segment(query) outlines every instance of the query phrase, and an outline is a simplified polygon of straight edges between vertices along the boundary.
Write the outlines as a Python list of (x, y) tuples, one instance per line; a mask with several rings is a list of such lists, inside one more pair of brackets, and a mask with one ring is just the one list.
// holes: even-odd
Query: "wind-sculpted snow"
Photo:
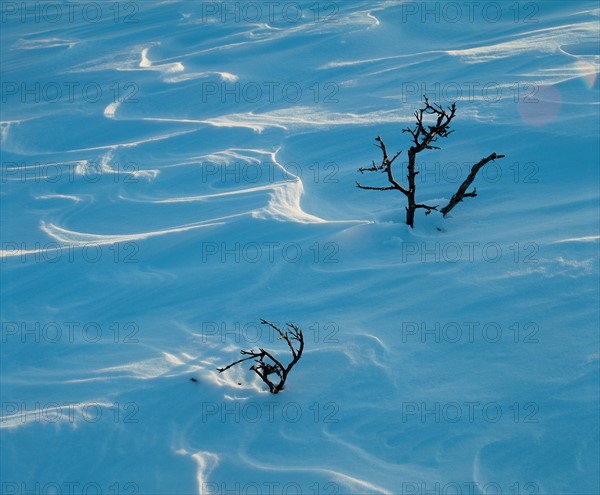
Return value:
[[(2, 296), (0, 453), (3, 490), (25, 483), (50, 493), (52, 484), (98, 483), (106, 493), (221, 495), (225, 493), (399, 494), (452, 493), (598, 494), (598, 312), (599, 12), (595, 1), (502, 3), (500, 19), (491, 19), (496, 3), (420, 2), (381, 0), (350, 2), (295, 2), (263, 4), (262, 15), (252, 16), (255, 2), (146, 1), (121, 3), (94, 23), (78, 15), (55, 22), (12, 14), (12, 5), (2, 6), (1, 231)], [(423, 95), (445, 107), (457, 102), (454, 132), (418, 157), (417, 199), (426, 204), (444, 206), (476, 162), (494, 151), (507, 157), (487, 165), (476, 178), (477, 197), (465, 197), (448, 218), (418, 210), (414, 230), (404, 225), (405, 198), (396, 191), (359, 191), (354, 182), (385, 187), (386, 176), (357, 172), (383, 159), (374, 139), (379, 135), (397, 158), (396, 179), (404, 185), (410, 127)], [(270, 395), (246, 363), (220, 374), (216, 369), (240, 358), (239, 351), (266, 347), (285, 359), (285, 343), (262, 328), (258, 319), (299, 324), (306, 336), (304, 355), (279, 395)]]
[[(326, 223), (330, 221), (305, 212), (301, 209), (301, 197), (304, 191), (302, 181), (277, 161), (277, 152), (258, 150), (228, 149), (200, 157), (190, 163), (168, 165), (164, 167), (165, 174), (185, 165), (206, 163), (217, 164), (221, 167), (240, 162), (260, 164), (264, 161), (278, 169), (283, 180), (253, 187), (248, 187), (201, 195), (153, 199), (121, 196), (119, 200), (162, 205), (177, 203), (208, 202), (232, 196), (242, 196), (263, 193), (264, 206), (249, 210), (242, 210), (227, 216), (207, 219), (181, 225), (170, 226), (157, 230), (126, 233), (100, 234), (70, 230), (50, 222), (41, 221), (40, 230), (60, 245), (52, 249), (59, 250), (92, 244), (105, 245), (138, 241), (157, 236), (170, 235), (206, 227), (215, 227), (244, 216), (302, 223)], [(145, 180), (155, 181), (159, 174), (159, 170), (115, 170), (111, 165), (114, 150), (123, 147), (136, 146), (144, 141), (110, 146), (110, 151), (100, 155), (100, 161), (94, 164), (99, 174), (110, 176), (127, 175), (132, 181)], [(43, 247), (37, 250), (16, 249), (0, 251), (2, 257), (18, 257), (43, 251)], [(71, 162), (76, 176), (85, 176), (91, 165), (89, 161), (85, 160), (80, 162)], [(60, 198), (71, 199), (78, 203), (81, 198), (71, 195), (43, 195), (38, 199)], [(361, 223), (361, 221), (345, 220), (340, 222)], [(129, 222), (132, 227), (135, 222)]]
[(484, 46), (480, 46), (472, 48), (447, 51), (450, 55), (463, 58), (468, 63), (476, 63), (487, 62), (503, 58), (507, 58), (529, 53), (544, 53), (555, 54), (562, 44), (585, 41), (597, 41), (599, 37), (597, 26), (597, 20), (572, 24), (560, 25), (549, 28), (538, 29), (519, 34), (519, 39)]
[(317, 128), (327, 126), (338, 126), (397, 123), (405, 123), (411, 121), (411, 116), (403, 115), (397, 111), (380, 111), (359, 115), (360, 114), (329, 112), (318, 108), (302, 107), (296, 107), (289, 109), (277, 110), (263, 114), (248, 113), (227, 115), (204, 120), (157, 118), (148, 118), (144, 120), (204, 124), (208, 124), (218, 127), (236, 127), (247, 128), (260, 133), (267, 128), (277, 128), (285, 130), (296, 130), (304, 128)]
[(150, 237), (172, 233), (181, 232), (194, 229), (219, 225), (219, 221), (214, 223), (200, 223), (175, 227), (158, 231), (154, 231), (132, 234), (115, 235), (82, 233), (67, 230), (59, 227), (53, 224), (42, 224), (41, 229), (51, 237), (64, 244), (82, 245), (94, 243), (99, 245), (106, 244), (111, 244), (117, 242), (125, 242), (137, 240), (142, 240)]
[(45, 39), (20, 39), (14, 43), (13, 48), (23, 50), (45, 49), (49, 48), (62, 47), (67, 47), (71, 48), (78, 43), (73, 41), (57, 38), (47, 38)]

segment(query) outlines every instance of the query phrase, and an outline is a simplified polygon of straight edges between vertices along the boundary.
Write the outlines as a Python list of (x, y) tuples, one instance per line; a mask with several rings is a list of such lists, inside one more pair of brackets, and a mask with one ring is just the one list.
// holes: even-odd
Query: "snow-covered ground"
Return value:
[[(599, 493), (598, 199), (599, 195), (599, 12), (597, 1), (479, 2), (405, 2), (390, 0), (327, 2), (212, 2), (165, 0), (77, 2), (2, 1), (1, 218), (2, 222), (1, 479), (2, 494), (373, 494), (549, 494), (590, 495)], [(495, 151), (507, 157), (487, 165), (475, 182), (479, 196), (462, 202), (447, 219), (418, 210), (414, 231), (404, 225), (404, 197), (397, 192), (360, 191), (354, 181), (385, 186), (383, 176), (356, 172), (381, 157), (373, 139), (379, 134), (398, 157), (400, 179), (409, 141), (401, 129), (412, 124), (423, 94), (445, 106), (457, 101), (455, 132), (437, 144), (443, 148), (419, 154), (418, 200), (432, 205), (447, 202), (473, 163)], [(306, 351), (281, 394), (272, 395), (245, 364), (219, 375), (215, 368), (236, 360), (240, 349), (264, 346), (286, 358), (283, 344), (258, 325), (259, 319), (300, 324), (306, 336)]]

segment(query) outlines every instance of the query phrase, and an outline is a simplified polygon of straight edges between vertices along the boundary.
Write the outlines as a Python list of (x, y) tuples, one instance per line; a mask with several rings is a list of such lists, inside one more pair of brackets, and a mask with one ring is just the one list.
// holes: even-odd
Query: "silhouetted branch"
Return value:
[[(295, 364), (300, 360), (304, 347), (304, 343), (303, 334), (299, 327), (292, 323), (287, 323), (288, 328), (284, 331), (272, 323), (261, 318), (261, 323), (270, 327), (276, 331), (279, 335), (278, 340), (284, 340), (287, 344), (292, 354), (293, 359), (286, 367), (276, 358), (270, 353), (263, 348), (259, 348), (259, 352), (252, 350), (249, 351), (241, 350), (240, 353), (248, 356), (232, 363), (226, 367), (216, 368), (220, 373), (238, 364), (248, 360), (254, 359), (256, 364), (248, 368), (255, 372), (269, 388), (271, 393), (276, 394), (284, 388), (285, 382), (289, 373)], [(274, 384), (268, 377), (272, 374), (276, 374), (280, 379), (278, 384)], [(298, 342), (298, 348), (295, 347), (294, 342)], [(265, 362), (265, 359), (269, 359), (272, 363)]]
[(430, 211), (439, 211), (436, 209), (440, 206), (438, 205), (434, 206), (430, 206), (423, 204), (415, 204), (415, 209), (419, 209), (420, 208), (428, 210), (424, 213), (427, 215), (428, 215), (432, 212)]
[[(438, 104), (430, 104), (426, 96), (424, 96), (425, 107), (415, 112), (415, 117), (417, 121), (414, 129), (406, 128), (402, 132), (409, 132), (412, 136), (415, 150), (413, 151), (417, 153), (425, 149), (439, 149), (439, 147), (431, 145), (431, 143), (437, 141), (438, 137), (446, 137), (453, 132), (449, 126), (456, 113), (456, 106), (454, 102), (446, 111)], [(432, 115), (436, 116), (436, 124), (426, 126), (424, 123), (424, 115)]]
[(362, 189), (375, 190), (389, 190), (396, 189), (406, 195), (410, 193), (395, 180), (393, 172), (392, 164), (401, 153), (401, 151), (395, 154), (390, 161), (385, 144), (379, 135), (375, 138), (377, 142), (376, 146), (381, 149), (383, 157), (382, 160), (381, 165), (377, 165), (374, 161), (372, 167), (366, 168), (358, 168), (361, 173), (368, 171), (372, 172), (379, 171), (387, 173), (388, 181), (393, 185), (390, 187), (380, 187), (364, 186), (357, 181), (356, 186)]
[(232, 363), (225, 367), (217, 368), (218, 371), (221, 372), (225, 371), (230, 368), (242, 362), (258, 357), (264, 356), (260, 353), (248, 352), (244, 351), (240, 351), (241, 354), (250, 354), (250, 356), (246, 358), (241, 359)]
[(447, 205), (443, 208), (440, 211), (444, 217), (459, 203), (466, 197), (477, 197), (476, 187), (473, 191), (466, 193), (467, 189), (475, 179), (476, 175), (483, 166), (489, 162), (496, 159), (504, 158), (506, 155), (498, 155), (495, 153), (492, 154), (473, 165), (469, 174), (465, 180), (460, 186)]
[(393, 186), (385, 187), (381, 187), (365, 186), (361, 185), (358, 181), (356, 183), (359, 188), (367, 190), (378, 190), (382, 191), (387, 190), (396, 190), (397, 188)]

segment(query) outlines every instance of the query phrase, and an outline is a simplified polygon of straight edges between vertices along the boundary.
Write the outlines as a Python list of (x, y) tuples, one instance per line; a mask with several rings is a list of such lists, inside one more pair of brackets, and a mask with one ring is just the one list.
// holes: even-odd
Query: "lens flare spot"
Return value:
[(535, 86), (534, 90), (525, 95), (521, 95), (518, 105), (518, 111), (523, 121), (530, 126), (539, 127), (546, 125), (557, 120), (562, 106), (562, 98), (558, 89), (554, 86)]
[(595, 85), (597, 80), (598, 72), (597, 66), (587, 61), (583, 60), (579, 60), (576, 64), (578, 70), (580, 74), (586, 88), (591, 90)]

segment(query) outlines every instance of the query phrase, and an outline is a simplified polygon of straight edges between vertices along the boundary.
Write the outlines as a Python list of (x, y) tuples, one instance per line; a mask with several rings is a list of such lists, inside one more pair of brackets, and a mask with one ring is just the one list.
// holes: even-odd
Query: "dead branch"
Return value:
[(466, 191), (471, 184), (475, 179), (477, 174), (481, 168), (489, 162), (496, 159), (504, 158), (506, 155), (498, 155), (495, 153), (492, 154), (473, 165), (469, 174), (465, 180), (460, 186), (447, 205), (443, 208), (440, 211), (444, 217), (459, 203), (466, 197), (477, 197), (476, 187), (472, 191), (467, 193)]
[[(436, 141), (440, 137), (445, 138), (454, 131), (448, 128), (456, 113), (456, 105), (454, 102), (447, 112), (438, 104), (430, 104), (426, 96), (424, 96), (425, 107), (415, 112), (416, 122), (414, 129), (406, 128), (402, 130), (411, 134), (413, 138), (414, 150), (415, 154), (425, 149), (440, 149), (437, 147), (430, 144)], [(436, 124), (425, 126), (424, 121), (424, 115), (434, 115), (436, 118)]]
[(373, 160), (371, 168), (359, 168), (361, 174), (366, 171), (374, 172), (379, 171), (387, 173), (388, 181), (393, 185), (389, 187), (380, 187), (364, 186), (357, 181), (356, 184), (359, 188), (371, 190), (389, 190), (396, 189), (406, 195), (410, 193), (395, 180), (393, 172), (392, 164), (401, 153), (401, 151), (395, 154), (395, 156), (391, 159), (389, 158), (385, 144), (379, 135), (375, 138), (377, 142), (376, 146), (381, 149), (383, 157), (382, 160), (381, 165), (377, 165)]
[(432, 212), (430, 211), (439, 211), (437, 210), (439, 206), (439, 205), (434, 206), (430, 206), (423, 204), (415, 204), (415, 209), (419, 209), (420, 208), (428, 210), (424, 213), (427, 215), (428, 215)]
[[(295, 364), (300, 360), (304, 347), (304, 341), (303, 334), (299, 327), (292, 323), (287, 323), (288, 328), (284, 331), (272, 323), (261, 318), (261, 324), (269, 326), (279, 334), (278, 340), (284, 340), (287, 344), (292, 354), (292, 360), (286, 367), (273, 355), (261, 347), (258, 352), (251, 350), (249, 351), (241, 350), (240, 353), (248, 356), (223, 367), (216, 369), (221, 373), (232, 367), (245, 361), (254, 359), (256, 364), (248, 368), (255, 372), (268, 387), (271, 393), (276, 394), (284, 388), (285, 382), (289, 373)], [(268, 377), (275, 373), (279, 378), (279, 382), (276, 384)], [(297, 348), (295, 347), (294, 342), (297, 342)], [(269, 359), (271, 363), (264, 360)]]

